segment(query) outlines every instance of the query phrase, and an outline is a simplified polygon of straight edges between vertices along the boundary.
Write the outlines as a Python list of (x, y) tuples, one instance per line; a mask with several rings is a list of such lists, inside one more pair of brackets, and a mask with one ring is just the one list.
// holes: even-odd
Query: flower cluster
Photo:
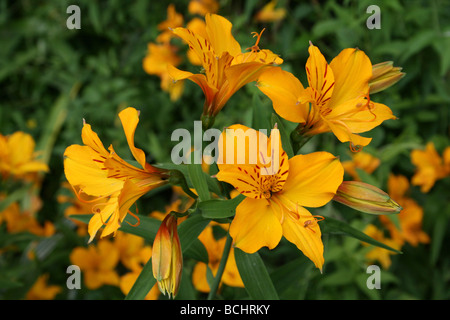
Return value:
[[(250, 82), (256, 82), (259, 89), (272, 102), (273, 108), (279, 116), (298, 125), (290, 135), (275, 122), (270, 135), (243, 124), (231, 124), (219, 135), (217, 153), (224, 161), (217, 163), (215, 175), (196, 170), (194, 164), (184, 171), (181, 167), (149, 165), (143, 151), (134, 145), (134, 136), (139, 120), (139, 111), (127, 107), (119, 115), (130, 150), (138, 166), (124, 160), (116, 154), (112, 146), (106, 149), (90, 125), (84, 122), (82, 133), (83, 145), (69, 145), (64, 154), (64, 165), (66, 177), (80, 201), (93, 204), (90, 208), (93, 215), (88, 228), (91, 243), (102, 226), (101, 238), (121, 231), (124, 222), (137, 227), (140, 217), (129, 210), (137, 200), (150, 191), (168, 184), (177, 185), (192, 199), (185, 209), (174, 207), (158, 218), (162, 221), (153, 241), (151, 256), (154, 276), (162, 293), (174, 296), (178, 293), (183, 269), (183, 238), (178, 229), (200, 210), (207, 222), (197, 236), (208, 253), (208, 261), (199, 262), (193, 269), (194, 286), (203, 293), (218, 289), (222, 283), (239, 287), (244, 286), (236, 265), (234, 249), (253, 254), (262, 248), (275, 249), (283, 238), (292, 243), (322, 272), (324, 263), (324, 249), (321, 226), (328, 218), (314, 213), (314, 209), (322, 207), (333, 200), (363, 212), (375, 214), (399, 213), (401, 206), (410, 207), (404, 199), (389, 195), (374, 186), (360, 182), (355, 167), (373, 171), (378, 165), (363, 153), (355, 154), (353, 166), (341, 162), (339, 156), (325, 151), (302, 153), (302, 145), (313, 136), (330, 132), (341, 142), (349, 142), (351, 151), (359, 151), (370, 143), (372, 139), (360, 135), (395, 117), (388, 106), (373, 101), (371, 95), (392, 85), (404, 75), (390, 63), (374, 65), (362, 50), (350, 48), (344, 50), (329, 63), (317, 47), (310, 42), (305, 69), (308, 85), (304, 86), (294, 74), (282, 69), (283, 59), (269, 49), (260, 49), (265, 30), (254, 32), (255, 44), (244, 50), (233, 35), (231, 22), (222, 16), (198, 9), (201, 3), (217, 10), (214, 1), (193, 1), (191, 7), (203, 13), (205, 22), (192, 22), (183, 28), (184, 18), (169, 5), (167, 20), (159, 25), (158, 44), (149, 44), (149, 55), (144, 60), (144, 68), (148, 73), (160, 75), (163, 90), (170, 87), (171, 97), (180, 97), (175, 85), (187, 79), (199, 85), (205, 96), (201, 118), (204, 130), (213, 127), (215, 118), (237, 91)], [(80, 248), (72, 253), (72, 260), (87, 270), (86, 282), (95, 287), (103, 283), (118, 285), (120, 278), (111, 270), (121, 258), (120, 250), (107, 239), (99, 239), (96, 247)], [(235, 203), (232, 214), (222, 213), (222, 217), (231, 218), (220, 229), (230, 237), (216, 238), (213, 231), (220, 219), (206, 218), (209, 203), (231, 203)], [(203, 71), (195, 73), (178, 69), (180, 62), (170, 41), (176, 36), (188, 45), (187, 55), (194, 65), (201, 65)], [(124, 261), (136, 273), (144, 260)], [(275, 5), (274, 1), (258, 17), (263, 20)], [(350, 171), (355, 181), (344, 181), (344, 168)], [(138, 222), (131, 224), (128, 213)], [(406, 233), (401, 239), (411, 239)], [(237, 196), (231, 198), (230, 189)], [(212, 274), (213, 281), (207, 277)]]

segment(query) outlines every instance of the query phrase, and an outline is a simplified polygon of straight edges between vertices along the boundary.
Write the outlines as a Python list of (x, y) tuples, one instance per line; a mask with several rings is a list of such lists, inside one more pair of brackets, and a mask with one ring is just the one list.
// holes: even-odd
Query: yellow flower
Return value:
[[(196, 289), (202, 292), (209, 292), (210, 288), (207, 279), (207, 268), (209, 267), (214, 277), (216, 276), (222, 256), (226, 240), (226, 237), (222, 237), (217, 241), (213, 233), (213, 226), (218, 226), (220, 225), (212, 222), (206, 227), (200, 235), (199, 239), (205, 247), (208, 253), (209, 261), (207, 265), (203, 262), (198, 262), (194, 268), (192, 277), (193, 283)], [(231, 248), (221, 281), (222, 282), (229, 286), (240, 287), (245, 287), (238, 271), (234, 255), (234, 248)], [(226, 229), (221, 224), (220, 227)]]
[(44, 163), (38, 160), (37, 159), (38, 154), (34, 151), (35, 143), (32, 136), (26, 133), (18, 131), (8, 136), (4, 136), (0, 133), (0, 174), (5, 178), (12, 176), (18, 178), (25, 178), (28, 174), (40, 172), (48, 172), (49, 170), (48, 166)]
[(143, 61), (143, 68), (145, 72), (151, 75), (155, 75), (159, 77), (162, 90), (168, 92), (172, 101), (176, 101), (182, 94), (184, 87), (184, 81), (174, 82), (170, 76), (167, 69), (167, 65), (177, 65), (181, 63), (181, 58), (176, 54), (177, 48), (169, 43), (158, 44), (150, 43), (148, 45), (148, 52)]
[(414, 246), (416, 246), (420, 243), (429, 243), (431, 238), (422, 230), (423, 210), (414, 200), (404, 195), (409, 189), (409, 184), (408, 179), (404, 176), (390, 174), (388, 181), (388, 191), (392, 198), (400, 204), (403, 208), (398, 216), (400, 225), (400, 229), (397, 229), (393, 222), (386, 217), (379, 217), (382, 222), (390, 232), (392, 239), (402, 246), (405, 241)]
[(170, 4), (167, 9), (167, 19), (164, 21), (158, 24), (157, 29), (162, 32), (157, 37), (156, 41), (160, 43), (169, 43), (173, 35), (170, 29), (180, 27), (183, 25), (184, 21), (183, 14), (177, 13), (174, 5)]
[(372, 64), (364, 52), (358, 49), (345, 49), (329, 64), (316, 46), (310, 44), (309, 49), (309, 57), (306, 64), (306, 71), (309, 87), (305, 89), (299, 80), (292, 74), (277, 68), (263, 73), (258, 79), (258, 88), (272, 100), (275, 111), (282, 117), (292, 122), (299, 123), (297, 131), (300, 136), (310, 136), (331, 131), (342, 142), (350, 141), (350, 147), (354, 151), (370, 143), (371, 138), (362, 137), (358, 134), (368, 131), (379, 125), (385, 120), (396, 118), (388, 107), (382, 104), (371, 101), (369, 95), (369, 81), (372, 76)]
[(349, 174), (354, 180), (359, 181), (361, 180), (358, 173), (356, 169), (360, 169), (370, 174), (372, 174), (375, 170), (380, 164), (380, 160), (372, 155), (363, 151), (357, 153), (352, 153), (352, 160), (342, 162), (343, 167), (345, 172)]
[(94, 290), (104, 285), (108, 285), (119, 286), (119, 276), (115, 269), (119, 261), (119, 250), (112, 242), (106, 239), (98, 240), (97, 246), (91, 245), (86, 248), (84, 247), (77, 247), (71, 252), (70, 257), (71, 263), (78, 266), (83, 272), (84, 283), (88, 289)]
[(429, 142), (426, 146), (425, 150), (413, 150), (411, 153), (411, 161), (416, 167), (416, 171), (411, 181), (413, 185), (420, 186), (423, 193), (427, 193), (434, 185), (437, 180), (442, 179), (450, 175), (450, 147), (446, 148), (443, 153), (443, 158), (441, 158), (437, 152), (433, 143)]
[(286, 12), (287, 13), (285, 8), (279, 8), (275, 9), (277, 2), (276, 0), (273, 0), (268, 3), (259, 11), (257, 13), (255, 16), (255, 20), (259, 22), (273, 22), (282, 20), (286, 16)]
[(153, 274), (158, 283), (159, 289), (163, 294), (168, 294), (169, 298), (177, 295), (181, 279), (181, 275), (183, 267), (183, 259), (181, 246), (177, 231), (177, 217), (174, 215), (169, 213), (162, 222), (153, 243), (152, 262)]
[(28, 292), (27, 291), (26, 298), (28, 300), (53, 300), (57, 294), (63, 290), (60, 286), (52, 285), (47, 285), (49, 274), (44, 274), (39, 276), (37, 280)]
[(93, 240), (97, 232), (102, 226), (106, 225), (101, 235), (103, 237), (117, 231), (131, 207), (141, 196), (151, 190), (167, 183), (167, 173), (148, 164), (145, 160), (145, 153), (134, 146), (134, 135), (139, 119), (137, 110), (133, 108), (128, 108), (119, 113), (119, 115), (131, 153), (143, 169), (135, 167), (126, 162), (115, 153), (113, 147), (109, 146), (109, 153), (104, 147), (96, 133), (92, 130), (90, 125), (85, 123), (82, 132), (83, 146), (77, 145), (68, 146), (64, 154), (64, 166), (66, 178), (73, 187), (79, 189), (78, 197), (81, 193), (98, 198), (105, 200), (93, 207), (94, 216), (90, 220), (88, 228), (90, 236), (89, 242)]
[[(382, 267), (385, 269), (389, 268), (392, 262), (391, 261), (390, 255), (396, 254), (395, 252), (379, 247), (375, 247), (366, 254), (366, 258), (371, 262), (377, 261), (381, 263)], [(397, 242), (384, 236), (383, 231), (374, 226), (375, 225), (369, 224), (364, 231), (364, 233), (376, 240), (389, 246), (394, 249), (398, 250), (402, 247)], [(363, 243), (366, 247), (369, 244)]]
[(28, 210), (22, 211), (18, 203), (14, 202), (5, 209), (4, 211), (0, 212), (0, 224), (5, 221), (8, 233), (16, 233), (23, 232), (27, 231), (38, 236), (48, 237), (54, 234), (55, 230), (54, 224), (49, 221), (45, 221), (43, 225), (40, 224), (36, 218), (33, 211)]
[[(219, 180), (227, 182), (247, 197), (237, 206), (235, 216), (230, 227), (230, 232), (235, 246), (248, 253), (253, 253), (266, 245), (270, 250), (277, 246), (283, 236), (289, 241), (293, 243), (321, 270), (324, 261), (321, 233), (318, 222), (322, 217), (312, 215), (305, 207), (321, 207), (332, 199), (343, 179), (343, 169), (338, 159), (328, 152), (317, 152), (305, 155), (298, 155), (289, 159), (281, 147), (281, 142), (278, 135), (278, 151), (273, 144), (277, 142), (269, 140), (266, 135), (241, 125), (234, 125), (228, 129), (234, 129), (238, 140), (245, 141), (245, 136), (254, 136), (258, 139), (242, 145), (232, 142), (235, 150), (245, 150), (245, 157), (238, 162), (236, 151), (233, 164), (218, 161), (219, 172), (216, 176)], [(233, 150), (227, 147), (227, 136), (223, 133), (219, 142), (219, 154), (226, 155)], [(267, 150), (271, 150), (271, 156), (261, 151), (261, 146), (267, 146)], [(251, 146), (259, 146), (250, 154)], [(250, 160), (254, 155), (257, 161)]]
[(114, 245), (118, 248), (121, 263), (128, 269), (132, 271), (137, 271), (141, 270), (143, 265), (150, 259), (152, 254), (152, 250), (150, 246), (145, 244), (144, 238), (135, 235), (122, 232), (119, 232), (114, 239)]
[(195, 53), (202, 63), (204, 74), (194, 74), (190, 72), (180, 70), (170, 65), (168, 67), (169, 72), (174, 80), (188, 79), (199, 85), (204, 93), (206, 99), (205, 100), (203, 111), (203, 116), (208, 117), (214, 117), (223, 107), (233, 94), (243, 86), (248, 83), (256, 80), (260, 74), (266, 67), (283, 63), (280, 58), (269, 50), (261, 50), (258, 45), (262, 32), (260, 34), (254, 33), (257, 38), (256, 44), (249, 48), (250, 52), (242, 53), (240, 44), (236, 41), (231, 32), (232, 24), (226, 19), (218, 15), (208, 13), (205, 17), (206, 23), (206, 38), (186, 28), (177, 28), (173, 29), (173, 33), (183, 39)]
[[(127, 295), (133, 286), (141, 272), (143, 268), (144, 264), (148, 262), (152, 255), (152, 250), (151, 246), (145, 244), (144, 238), (127, 233), (121, 232), (114, 238), (114, 245), (118, 248), (121, 263), (130, 271), (120, 276), (119, 285), (122, 292)], [(144, 299), (147, 300), (156, 300), (160, 294), (160, 292), (156, 283)]]
[(217, 13), (219, 9), (219, 3), (215, 0), (191, 0), (189, 3), (188, 8), (188, 12), (191, 14), (198, 14), (204, 16), (208, 13)]

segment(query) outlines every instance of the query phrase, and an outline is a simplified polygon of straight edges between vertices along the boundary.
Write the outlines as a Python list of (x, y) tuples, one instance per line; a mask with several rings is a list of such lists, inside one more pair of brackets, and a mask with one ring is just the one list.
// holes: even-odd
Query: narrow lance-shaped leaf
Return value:
[(278, 300), (279, 298), (269, 275), (261, 258), (258, 253), (249, 254), (235, 247), (235, 259), (241, 277), (246, 289), (251, 298), (257, 300)]
[(352, 227), (346, 223), (329, 217), (325, 217), (325, 219), (321, 223), (323, 233), (332, 232), (336, 232), (343, 233), (347, 235), (369, 244), (383, 248), (401, 254), (402, 252), (397, 250), (378, 241), (369, 236), (362, 232)]

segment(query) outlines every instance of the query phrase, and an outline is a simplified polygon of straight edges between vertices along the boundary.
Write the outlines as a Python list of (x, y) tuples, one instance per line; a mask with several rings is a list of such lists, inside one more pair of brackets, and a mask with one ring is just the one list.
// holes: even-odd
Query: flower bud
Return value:
[(153, 244), (152, 257), (152, 262), (153, 274), (158, 283), (158, 287), (163, 294), (168, 293), (169, 299), (171, 296), (175, 297), (178, 291), (180, 283), (183, 264), (183, 260), (180, 242), (177, 231), (177, 219), (176, 215), (168, 214), (163, 221), (157, 233)]
[(370, 90), (370, 94), (376, 93), (384, 90), (388, 88), (396, 83), (405, 76), (405, 73), (401, 72), (402, 68), (400, 67), (393, 67), (393, 61), (386, 61), (388, 62), (383, 62), (372, 66), (372, 77), (369, 82)]
[(333, 200), (359, 211), (376, 215), (398, 213), (402, 210), (402, 207), (397, 203), (386, 193), (378, 188), (366, 183), (357, 181), (344, 181), (339, 187)]

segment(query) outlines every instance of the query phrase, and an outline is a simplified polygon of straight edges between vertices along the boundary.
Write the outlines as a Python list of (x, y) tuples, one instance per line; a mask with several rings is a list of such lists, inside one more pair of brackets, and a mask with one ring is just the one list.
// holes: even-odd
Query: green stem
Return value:
[(227, 233), (227, 237), (224, 248), (223, 254), (215, 277), (212, 285), (211, 289), (207, 298), (207, 300), (212, 300), (214, 297), (218, 289), (228, 258), (232, 242), (232, 239), (229, 233)]

